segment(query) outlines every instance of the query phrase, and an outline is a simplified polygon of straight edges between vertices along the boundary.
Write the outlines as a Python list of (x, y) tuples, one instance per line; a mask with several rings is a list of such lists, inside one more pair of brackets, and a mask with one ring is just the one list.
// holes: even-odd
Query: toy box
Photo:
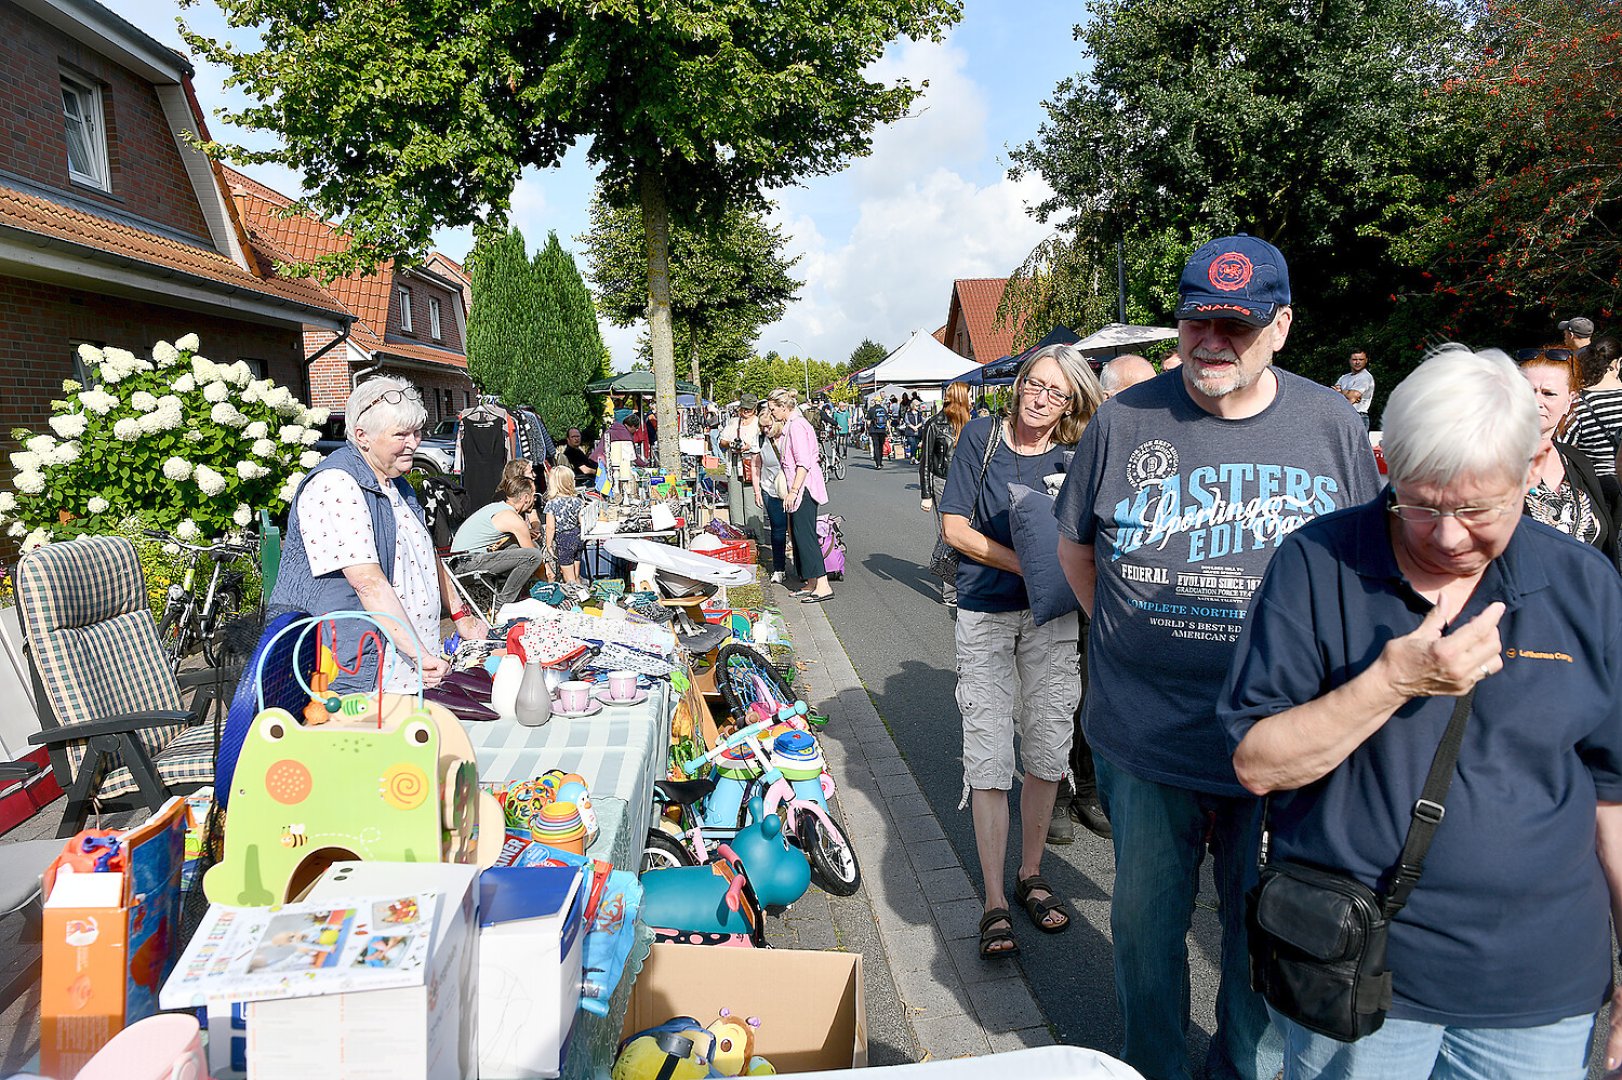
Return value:
[(40, 1008), (40, 1060), (44, 1075), (73, 1076), (122, 1028), (158, 1011), (158, 991), (174, 962), (180, 912), (180, 881), (184, 856), (185, 818), (182, 800), (174, 797), (147, 822), (121, 835), (128, 866), (126, 872), (68, 872), (61, 858), (45, 871)]
[(481, 1080), (529, 1080), (559, 1076), (566, 1055), (581, 994), (585, 891), (581, 867), (492, 868), (481, 876), (478, 1061)]
[(682, 1014), (708, 1022), (724, 1008), (759, 1019), (754, 1052), (768, 1059), (779, 1073), (866, 1067), (867, 1047), (862, 961), (860, 954), (777, 949), (734, 949), (660, 943), (654, 945), (631, 993), (622, 1038)]
[(440, 895), (425, 984), (402, 988), (257, 1002), (248, 1006), (246, 1025), (248, 1077), (252, 1080), (311, 1080), (316, 1077), (341, 1077), (352, 1080), (473, 1080), (477, 1077), (477, 995), (473, 990), (478, 966), (478, 869), (468, 864), (367, 862), (335, 863), (311, 889), (307, 900), (434, 890)]

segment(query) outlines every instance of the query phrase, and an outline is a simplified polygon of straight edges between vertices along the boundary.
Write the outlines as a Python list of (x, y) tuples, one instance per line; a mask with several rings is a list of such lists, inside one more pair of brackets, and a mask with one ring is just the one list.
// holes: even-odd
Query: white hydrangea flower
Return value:
[(230, 388), (227, 383), (220, 381), (218, 382), (211, 382), (204, 386), (203, 393), (204, 398), (211, 403), (217, 403), (225, 401), (230, 396)]
[(240, 527), (245, 527), (250, 524), (253, 519), (253, 511), (245, 504), (239, 504), (232, 517), (233, 522)]
[(236, 466), (236, 471), (241, 480), (247, 481), (256, 480), (269, 474), (269, 468), (256, 462), (246, 461), (239, 461)]
[(195, 352), (199, 347), (200, 343), (198, 337), (195, 333), (189, 333), (177, 339), (174, 344), (176, 349), (183, 352)]
[(182, 437), (189, 442), (202, 442), (206, 437), (200, 430), (194, 429), (188, 429)]
[(88, 509), (91, 514), (100, 514), (105, 512), (109, 508), (110, 504), (106, 498), (98, 495), (90, 498), (87, 505)]
[(105, 415), (109, 412), (119, 403), (119, 399), (113, 395), (99, 389), (91, 389), (80, 393), (80, 403), (88, 410), (98, 415)]
[(253, 375), (251, 370), (244, 361), (240, 360), (225, 368), (223, 373), (226, 380), (239, 387), (246, 388), (253, 380)]
[(48, 465), (66, 465), (77, 461), (81, 453), (81, 445), (74, 440), (60, 443), (48, 458)]
[(64, 379), (62, 385), (63, 391), (70, 394), (75, 393), (83, 389), (82, 384), (76, 380), (70, 379)]
[(48, 422), (57, 435), (66, 439), (78, 438), (86, 430), (88, 419), (81, 413), (70, 413), (51, 416)]
[(178, 427), (183, 420), (183, 415), (179, 409), (172, 410), (160, 408), (138, 418), (137, 421), (143, 433), (149, 434)]
[(88, 343), (82, 343), (77, 350), (78, 357), (86, 368), (95, 367), (103, 362), (103, 351)]
[(169, 557), (177, 556), (182, 552), (180, 547), (177, 543), (170, 542), (162, 544), (161, 548), (162, 552)]
[(328, 407), (318, 406), (307, 410), (304, 419), (305, 426), (318, 427), (326, 423), (332, 413)]
[(296, 495), (299, 486), (302, 482), (306, 474), (302, 472), (295, 472), (288, 477), (278, 494), (279, 499), (284, 502), (291, 503)]
[(318, 429), (312, 428), (306, 428), (301, 438), (302, 445), (311, 446), (320, 441), (321, 433)]
[(28, 472), (37, 471), (43, 465), (43, 459), (39, 453), (25, 450), (12, 453), (9, 459), (14, 468), (21, 472)]
[(196, 386), (196, 381), (193, 375), (189, 371), (175, 379), (172, 384), (172, 388), (178, 393), (183, 394), (189, 394), (195, 390)]
[(175, 531), (176, 538), (186, 542), (192, 542), (196, 540), (200, 532), (199, 528), (193, 519), (185, 519), (178, 524)]
[(180, 358), (178, 348), (166, 341), (159, 340), (154, 346), (152, 352), (153, 360), (159, 369), (169, 367), (178, 362)]
[(158, 398), (150, 392), (139, 390), (131, 394), (130, 403), (138, 412), (149, 412), (158, 407)]
[(26, 450), (40, 456), (42, 459), (48, 457), (56, 445), (56, 438), (46, 434), (38, 434), (27, 439), (25, 443)]
[(285, 425), (279, 429), (279, 438), (284, 444), (296, 445), (301, 441), (305, 429), (299, 425)]
[(42, 473), (32, 470), (25, 470), (17, 473), (14, 479), (14, 485), (19, 492), (28, 495), (37, 495), (44, 491), (46, 484), (45, 478)]
[(113, 434), (119, 440), (128, 442), (137, 440), (142, 433), (141, 424), (136, 418), (126, 417), (118, 420), (114, 423)]
[(269, 433), (268, 425), (263, 421), (252, 421), (244, 430), (244, 437), (255, 440), (267, 438)]
[(292, 417), (302, 412), (303, 407), (286, 387), (278, 386), (265, 395), (265, 403), (285, 417)]
[(229, 402), (222, 401), (214, 405), (210, 413), (210, 418), (216, 423), (233, 427), (242, 427), (248, 423), (247, 417)]
[(0, 514), (12, 514), (17, 508), (18, 504), (15, 495), (8, 491), (0, 491)]
[(194, 478), (203, 494), (212, 497), (220, 494), (226, 489), (226, 480), (224, 476), (207, 465), (197, 465), (194, 471)]
[(313, 468), (323, 460), (323, 456), (318, 450), (305, 450), (299, 459), (299, 464), (302, 468), (307, 469)]
[(171, 456), (163, 462), (162, 470), (165, 477), (172, 481), (183, 481), (189, 478), (193, 472), (191, 463), (177, 456)]
[(27, 530), (26, 525), (20, 521), (15, 521), (9, 527), (7, 531), (7, 535), (14, 538), (21, 537), (26, 534)]
[(27, 534), (20, 547), (21, 553), (27, 553), (45, 545), (49, 542), (49, 533), (45, 528), (40, 527)]
[(259, 438), (254, 441), (251, 449), (251, 453), (259, 457), (270, 457), (276, 453), (277, 445), (275, 442), (267, 438)]
[(200, 356), (193, 356), (191, 362), (191, 372), (199, 384), (207, 384), (219, 381), (221, 377), (221, 368), (206, 357)]

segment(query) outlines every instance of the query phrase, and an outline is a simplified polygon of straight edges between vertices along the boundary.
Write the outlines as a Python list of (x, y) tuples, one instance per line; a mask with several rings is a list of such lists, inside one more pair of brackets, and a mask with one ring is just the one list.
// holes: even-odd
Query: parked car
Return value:
[(451, 473), (454, 462), (456, 441), (459, 421), (456, 417), (442, 420), (427, 434), (418, 448), (416, 457), (419, 461), (432, 466), (441, 473)]

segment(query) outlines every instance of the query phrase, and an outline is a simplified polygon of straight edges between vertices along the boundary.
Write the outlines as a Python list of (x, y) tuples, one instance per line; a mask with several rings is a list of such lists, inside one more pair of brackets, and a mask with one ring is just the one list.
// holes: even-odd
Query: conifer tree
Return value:
[(469, 374), (482, 393), (498, 395), (510, 405), (528, 404), (525, 374), (537, 352), (539, 330), (536, 317), (535, 284), (522, 235), (517, 229), (479, 239), (469, 259), (474, 300), (468, 321), (467, 350)]
[(584, 386), (597, 376), (604, 349), (592, 301), (572, 255), (563, 249), (554, 231), (533, 262), (537, 303), (538, 349), (531, 373), (536, 395), (536, 407), (556, 439), (571, 426), (586, 427), (593, 411), (584, 393)]

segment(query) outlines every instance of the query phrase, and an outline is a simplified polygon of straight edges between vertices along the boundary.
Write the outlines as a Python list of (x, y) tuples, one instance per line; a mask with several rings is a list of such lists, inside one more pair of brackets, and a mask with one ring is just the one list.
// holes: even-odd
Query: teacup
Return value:
[(631, 671), (613, 671), (608, 674), (608, 696), (614, 701), (627, 701), (636, 696), (638, 678), (636, 673)]
[(561, 707), (565, 712), (576, 713), (582, 712), (589, 706), (591, 684), (583, 681), (568, 681), (561, 684), (558, 689), (558, 700)]

